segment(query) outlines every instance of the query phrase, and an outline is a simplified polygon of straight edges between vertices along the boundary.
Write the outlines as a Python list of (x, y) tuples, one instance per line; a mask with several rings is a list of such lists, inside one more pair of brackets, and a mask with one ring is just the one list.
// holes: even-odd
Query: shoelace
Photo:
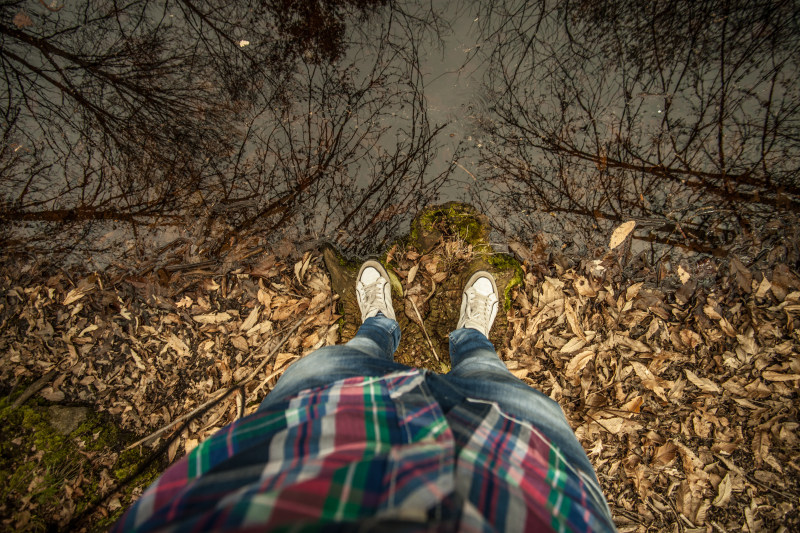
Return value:
[(485, 328), (491, 316), (492, 304), (491, 299), (491, 295), (487, 296), (482, 295), (473, 290), (468, 296), (467, 313), (467, 317), (465, 321), (465, 326), (470, 327), (476, 325), (480, 326), (481, 329)]
[(378, 308), (380, 311), (385, 313), (385, 303), (383, 300), (383, 290), (386, 282), (382, 277), (373, 283), (368, 285), (366, 284), (362, 284), (362, 288), (364, 296), (363, 301), (366, 309), (374, 308)]

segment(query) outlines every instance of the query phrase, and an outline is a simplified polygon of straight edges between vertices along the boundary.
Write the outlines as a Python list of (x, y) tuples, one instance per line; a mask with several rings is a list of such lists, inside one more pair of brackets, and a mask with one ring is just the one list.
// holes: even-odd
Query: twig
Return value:
[(12, 409), (16, 409), (26, 402), (29, 398), (38, 392), (43, 388), (54, 378), (58, 371), (58, 364), (56, 364), (50, 371), (30, 385), (23, 392), (12, 404)]
[(278, 344), (271, 350), (269, 354), (249, 376), (239, 383), (244, 384), (252, 380), (266, 365), (277, 352), (286, 342), (289, 338), (300, 326), (306, 319), (306, 316), (297, 321)]
[(230, 389), (220, 390), (209, 400), (193, 410), (189, 413), (183, 415), (167, 424), (167, 425), (130, 445), (126, 449), (126, 451), (146, 442), (160, 435), (178, 423), (192, 417), (197, 413), (217, 401), (223, 396), (231, 391), (233, 387)]
[[(269, 380), (282, 373), (286, 370), (287, 366), (282, 366), (281, 368), (269, 374), (253, 392), (255, 393), (257, 392), (268, 383)], [(298, 358), (301, 356), (295, 356), (293, 360)]]
[(421, 327), (427, 341), (437, 361), (440, 361), (439, 357), (429, 336), (424, 325), (424, 323), (420, 313), (416, 305), (413, 300), (409, 298), (409, 300), (411, 303), (417, 316), (419, 319), (419, 323)]
[(245, 405), (246, 397), (245, 393), (244, 388), (240, 388), (239, 393), (236, 397), (237, 419), (243, 418), (245, 413)]
[[(168, 430), (176, 424), (187, 419), (191, 418), (211, 405), (216, 402), (222, 397), (226, 396), (236, 389), (241, 389), (244, 395), (243, 386), (254, 378), (269, 361), (272, 357), (285, 343), (289, 338), (298, 328), (306, 318), (305, 317), (297, 321), (259, 366), (246, 378), (227, 389), (217, 391), (209, 400), (192, 411), (172, 421), (162, 428), (139, 440), (127, 447), (126, 450), (131, 449), (160, 435)], [(244, 402), (242, 402), (242, 408), (238, 410), (240, 414), (243, 410)]]
[(454, 160), (455, 165), (459, 167), (473, 178), (473, 180), (477, 182), (477, 180), (474, 174), (468, 170), (462, 165), (459, 162), (455, 161)]

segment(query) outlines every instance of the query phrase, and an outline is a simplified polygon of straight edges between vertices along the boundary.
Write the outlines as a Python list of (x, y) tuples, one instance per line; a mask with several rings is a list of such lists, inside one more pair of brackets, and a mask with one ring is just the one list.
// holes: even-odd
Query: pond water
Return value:
[(326, 239), (355, 255), (375, 252), (400, 233), (423, 206), (458, 199), (475, 205), (491, 218), (495, 242), (543, 240), (584, 254), (607, 241), (611, 229), (622, 222), (636, 219), (637, 250), (655, 246), (713, 252), (742, 246), (743, 238), (769, 239), (782, 234), (800, 208), (800, 90), (797, 85), (800, 27), (794, 2), (671, 2), (647, 5), (631, 1), (526, 1), (343, 2), (203, 4), (136, 0), (123, 6), (107, 2), (57, 6), (10, 4), (0, 7), (4, 110), (0, 203), (6, 251), (71, 250), (101, 266), (115, 257), (152, 250), (179, 238), (194, 243), (193, 254), (217, 254), (227, 244), (254, 236), (267, 243), (290, 242), (305, 248)]

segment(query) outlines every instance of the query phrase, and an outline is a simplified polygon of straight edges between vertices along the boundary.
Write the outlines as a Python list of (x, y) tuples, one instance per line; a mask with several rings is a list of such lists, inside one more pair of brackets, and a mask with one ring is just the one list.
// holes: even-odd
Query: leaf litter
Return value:
[[(558, 401), (592, 462), (620, 531), (787, 531), (800, 529), (798, 514), (800, 451), (798, 415), (800, 279), (788, 266), (779, 263), (757, 273), (738, 261), (678, 265), (670, 274), (657, 267), (632, 274), (624, 260), (626, 247), (616, 247), (599, 259), (568, 259), (517, 243), (525, 283), (512, 289), (503, 327), (492, 340), (512, 374)], [(172, 462), (239, 415), (252, 412), (290, 363), (320, 347), (340, 342), (336, 297), (317, 253), (307, 253), (295, 262), (266, 253), (255, 254), (245, 247), (241, 253), (251, 261), (227, 261), (215, 268), (177, 268), (166, 282), (158, 271), (112, 268), (102, 273), (42, 272), (5, 268), (0, 309), (2, 381), (17, 389), (50, 372), (53, 377), (35, 393), (55, 403), (90, 405), (113, 416), (120, 426), (139, 435), (150, 449), (176, 435), (166, 455)], [(440, 336), (440, 326), (429, 323), (431, 299), (474, 259), (474, 250), (463, 242), (443, 239), (433, 252), (423, 254), (412, 247), (394, 246), (386, 257), (401, 283), (397, 305), (410, 321)], [(232, 395), (194, 419), (179, 436), (177, 421), (250, 376), (241, 395)], [(131, 502), (116, 495), (106, 505), (123, 507)], [(444, 372), (445, 364), (430, 357), (432, 368)], [(433, 346), (420, 345), (418, 352), (433, 352)]]

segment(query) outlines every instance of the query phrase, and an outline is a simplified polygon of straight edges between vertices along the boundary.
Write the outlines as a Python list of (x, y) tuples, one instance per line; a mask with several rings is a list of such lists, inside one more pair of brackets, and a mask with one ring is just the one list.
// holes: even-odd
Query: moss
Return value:
[(494, 268), (499, 271), (513, 270), (514, 274), (506, 285), (504, 291), (504, 307), (506, 311), (510, 309), (511, 305), (511, 293), (514, 287), (523, 285), (524, 279), (524, 274), (520, 263), (515, 258), (508, 254), (500, 253), (486, 256), (486, 261)]
[[(99, 495), (103, 470), (107, 468), (114, 481), (122, 481), (134, 473), (145, 458), (139, 449), (123, 451), (134, 437), (116, 427), (108, 416), (90, 411), (86, 419), (68, 435), (62, 435), (51, 426), (49, 408), (52, 404), (40, 399), (33, 399), (16, 408), (11, 407), (12, 398), (0, 400), (0, 420), (5, 434), (13, 436), (0, 442), (0, 478), (5, 481), (0, 488), (0, 503), (6, 507), (7, 516), (14, 522), (19, 513), (29, 509), (32, 513), (26, 529), (43, 530), (57, 526), (65, 500), (71, 499), (75, 506), (75, 515), (89, 508)], [(122, 508), (90, 526), (90, 530), (106, 529), (120, 516), (135, 490), (150, 484), (161, 473), (157, 461), (142, 474), (121, 489)], [(69, 494), (65, 487), (77, 485), (81, 489)]]
[(489, 232), (488, 221), (485, 216), (476, 211), (472, 206), (456, 202), (451, 202), (438, 206), (434, 206), (427, 209), (418, 215), (412, 223), (410, 235), (410, 242), (424, 249), (426, 237), (433, 236), (437, 241), (439, 237), (456, 237), (473, 246), (486, 246), (486, 241)]

